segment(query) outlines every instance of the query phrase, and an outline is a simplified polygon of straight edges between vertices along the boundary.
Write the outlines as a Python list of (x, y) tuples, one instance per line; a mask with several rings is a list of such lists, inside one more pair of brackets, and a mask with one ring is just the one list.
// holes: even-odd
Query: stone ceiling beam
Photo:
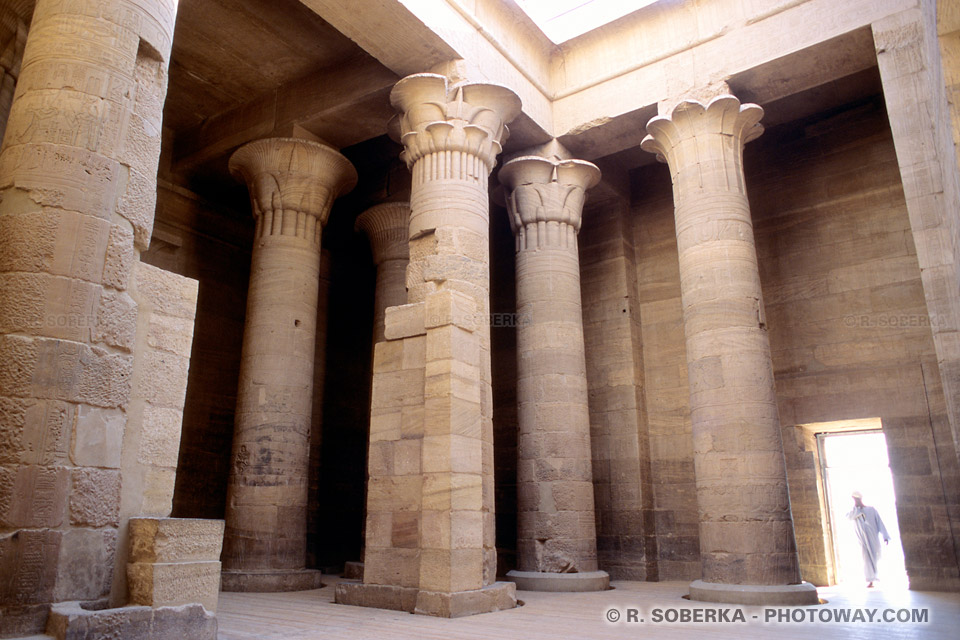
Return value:
[[(723, 79), (752, 101), (769, 102), (849, 75), (877, 64), (868, 30), (870, 23), (904, 9), (905, 0), (850, 0), (839, 4), (833, 0), (812, 0), (800, 4), (783, 3), (780, 8), (747, 14), (742, 3), (719, 0), (718, 9), (707, 14), (691, 13), (689, 5), (654, 5), (637, 13), (635, 20), (646, 20), (644, 33), (654, 32), (650, 19), (664, 23), (663, 38), (636, 39), (637, 25), (630, 21), (618, 21), (577, 39), (554, 56), (551, 83), (554, 101), (554, 123), (557, 137), (572, 149), (578, 145), (570, 139), (597, 137), (597, 145), (609, 154), (634, 146), (636, 136), (604, 136), (603, 129), (622, 127), (624, 121), (640, 121), (640, 112), (670, 96)], [(597, 74), (596, 59), (605, 60), (603, 73)], [(589, 150), (576, 149), (580, 157), (592, 159)], [(770, 35), (790, 32), (791, 39), (775, 38)]]
[[(387, 96), (399, 77), (374, 60), (366, 58), (331, 69), (326, 69), (286, 84), (274, 91), (210, 118), (198, 126), (178, 132), (174, 141), (173, 166), (174, 171), (186, 171), (227, 154), (243, 144), (262, 137), (289, 136), (298, 127), (315, 135), (336, 147), (342, 148), (385, 133), (387, 122), (392, 113)], [(344, 121), (350, 122), (349, 128), (342, 126)]]
[(545, 142), (553, 136), (553, 118), (548, 86), (550, 55), (555, 48), (518, 8), (495, 0), (475, 0), (467, 7), (458, 0), (300, 0), (324, 19), (399, 76), (428, 71), (446, 73), (443, 65), (455, 60), (464, 60), (462, 72), (469, 81), (501, 84), (516, 92), (523, 102), (523, 113), (511, 126), (512, 146), (528, 146)]

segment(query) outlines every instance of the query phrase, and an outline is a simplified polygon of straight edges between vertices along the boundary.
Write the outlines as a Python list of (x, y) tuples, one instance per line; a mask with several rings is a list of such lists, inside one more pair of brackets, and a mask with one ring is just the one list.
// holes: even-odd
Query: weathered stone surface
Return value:
[[(519, 465), (539, 460), (573, 460), (582, 463), (571, 467), (580, 473), (550, 479), (536, 476), (518, 479), (518, 510), (520, 518), (518, 537), (519, 569), (524, 573), (598, 573), (589, 420), (577, 238), (586, 190), (597, 184), (601, 175), (595, 165), (579, 160), (556, 161), (536, 156), (522, 156), (507, 163), (500, 172), (500, 180), (505, 186), (508, 212), (516, 240), (517, 314), (531, 319), (517, 329), (519, 445)], [(548, 521), (531, 515), (541, 513), (554, 515), (566, 524), (544, 528)], [(584, 589), (607, 587), (602, 580), (577, 582)], [(527, 581), (528, 587), (542, 584), (536, 581)]]
[(117, 526), (119, 522), (121, 480), (119, 470), (82, 468), (72, 471), (69, 504), (71, 525), (79, 526), (100, 527), (109, 525)]
[(115, 559), (117, 543), (117, 531), (111, 528), (95, 529), (74, 528), (65, 532), (61, 539), (57, 581), (54, 596), (54, 600), (63, 600), (77, 594), (85, 600), (96, 600), (109, 595), (112, 578), (112, 569)]
[(215, 640), (217, 633), (216, 617), (198, 604), (169, 607), (152, 608), (144, 606), (129, 606), (118, 608), (95, 610), (84, 609), (79, 602), (65, 602), (53, 605), (46, 628), (47, 634), (59, 640), (95, 640), (105, 638), (143, 638), (149, 640), (168, 640), (183, 638), (195, 638), (199, 640)]
[(121, 449), (123, 434), (127, 421), (125, 413), (118, 409), (105, 409), (83, 405), (79, 405), (71, 439), (71, 460), (76, 466), (89, 467), (119, 468), (121, 461)]
[(200, 602), (208, 612), (216, 613), (220, 583), (221, 563), (217, 561), (197, 562), (188, 562), (163, 563), (157, 562), (132, 562), (127, 565), (127, 574), (130, 603), (155, 607), (175, 606)]
[(210, 561), (218, 558), (221, 552), (224, 522), (220, 520), (177, 518), (131, 518), (129, 522), (130, 550), (129, 561), (136, 563), (154, 563), (199, 562)]
[[(452, 616), (450, 598), (490, 586), (495, 579), (496, 561), (493, 509), (492, 391), (490, 370), (488, 212), (487, 179), (506, 133), (505, 125), (520, 112), (517, 96), (505, 88), (479, 84), (448, 85), (446, 77), (421, 73), (398, 82), (390, 97), (398, 112), (404, 149), (402, 156), (413, 173), (408, 236), (410, 261), (406, 274), (408, 304), (385, 310), (385, 341), (375, 345), (364, 584), (351, 584), (338, 591), (338, 601)], [(487, 598), (473, 612), (496, 609), (496, 598)], [(462, 145), (469, 135), (473, 140), (469, 147)]]
[[(272, 138), (246, 144), (231, 157), (230, 172), (247, 182), (256, 223), (230, 473), (228, 484), (224, 551), (225, 589), (252, 589), (265, 580), (277, 590), (311, 588), (313, 577), (304, 582), (306, 523), (311, 406), (314, 390), (314, 364), (319, 283), (321, 233), (335, 198), (351, 190), (357, 181), (356, 171), (347, 159), (327, 145), (305, 140)], [(260, 571), (272, 575), (287, 571), (289, 578), (264, 578)]]

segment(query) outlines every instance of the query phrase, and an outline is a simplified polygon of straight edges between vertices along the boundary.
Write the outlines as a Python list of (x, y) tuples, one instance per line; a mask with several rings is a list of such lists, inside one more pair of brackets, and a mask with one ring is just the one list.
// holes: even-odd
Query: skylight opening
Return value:
[(520, 7), (534, 22), (553, 43), (559, 44), (590, 31), (653, 3), (658, 0), (515, 0)]

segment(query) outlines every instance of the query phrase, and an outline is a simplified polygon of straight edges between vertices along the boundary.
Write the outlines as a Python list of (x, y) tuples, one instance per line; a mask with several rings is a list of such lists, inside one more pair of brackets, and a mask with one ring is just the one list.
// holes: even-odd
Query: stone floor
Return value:
[[(960, 625), (960, 594), (842, 587), (820, 589), (825, 605), (801, 609), (804, 615), (836, 615), (844, 610), (878, 610), (878, 617), (886, 609), (926, 610), (929, 623), (841, 622), (764, 622), (765, 611), (761, 608), (692, 603), (681, 598), (688, 585), (680, 582), (655, 583), (612, 581), (615, 590), (596, 593), (572, 593), (562, 594), (519, 591), (518, 596), (526, 605), (514, 610), (451, 620), (333, 604), (333, 585), (339, 578), (325, 575), (325, 588), (313, 591), (277, 594), (221, 593), (218, 614), (220, 640), (275, 639), (305, 640), (338, 638), (387, 640), (392, 639), (455, 639), (520, 638), (527, 640), (566, 638), (727, 638), (741, 640), (776, 636), (778, 640), (800, 638), (859, 640), (955, 639)], [(739, 610), (747, 621), (716, 623), (653, 622), (656, 608), (661, 610), (664, 619), (670, 609), (704, 608), (719, 611), (725, 607), (731, 619)], [(604, 617), (614, 608), (620, 615), (619, 623), (608, 623)], [(627, 623), (628, 609), (637, 609), (637, 617), (645, 622)]]

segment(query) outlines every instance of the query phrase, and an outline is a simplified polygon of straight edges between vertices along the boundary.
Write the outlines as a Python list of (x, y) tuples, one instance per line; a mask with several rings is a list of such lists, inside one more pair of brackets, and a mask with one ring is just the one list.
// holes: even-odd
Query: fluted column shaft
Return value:
[(366, 211), (357, 218), (355, 229), (364, 231), (369, 238), (374, 261), (377, 267), (377, 274), (374, 305), (374, 344), (384, 340), (384, 324), (385, 310), (389, 307), (407, 304), (406, 273), (409, 262), (409, 232), (410, 204), (406, 202), (390, 202), (374, 206)]
[(499, 174), (507, 193), (507, 206), (516, 241), (516, 285), (518, 324), (517, 328), (519, 436), (518, 485), (519, 516), (518, 549), (520, 571), (565, 574), (598, 571), (590, 435), (577, 239), (586, 190), (599, 182), (600, 171), (590, 163), (574, 160), (557, 162), (529, 155), (508, 162)]
[(357, 173), (346, 159), (330, 147), (315, 142), (293, 139), (265, 139), (245, 145), (230, 160), (231, 173), (244, 179), (250, 191), (256, 225), (241, 363), (231, 471), (229, 481), (223, 561), (225, 590), (292, 590), (313, 586), (311, 579), (297, 574), (305, 568), (310, 426), (313, 389), (321, 233), (334, 199), (354, 186)]
[(787, 585), (800, 581), (788, 492), (769, 343), (765, 322), (757, 259), (742, 162), (744, 144), (760, 135), (763, 109), (728, 95), (715, 98), (706, 106), (694, 101), (682, 101), (669, 116), (651, 119), (643, 148), (666, 158), (672, 174), (693, 430), (703, 581), (710, 583), (765, 585)]

